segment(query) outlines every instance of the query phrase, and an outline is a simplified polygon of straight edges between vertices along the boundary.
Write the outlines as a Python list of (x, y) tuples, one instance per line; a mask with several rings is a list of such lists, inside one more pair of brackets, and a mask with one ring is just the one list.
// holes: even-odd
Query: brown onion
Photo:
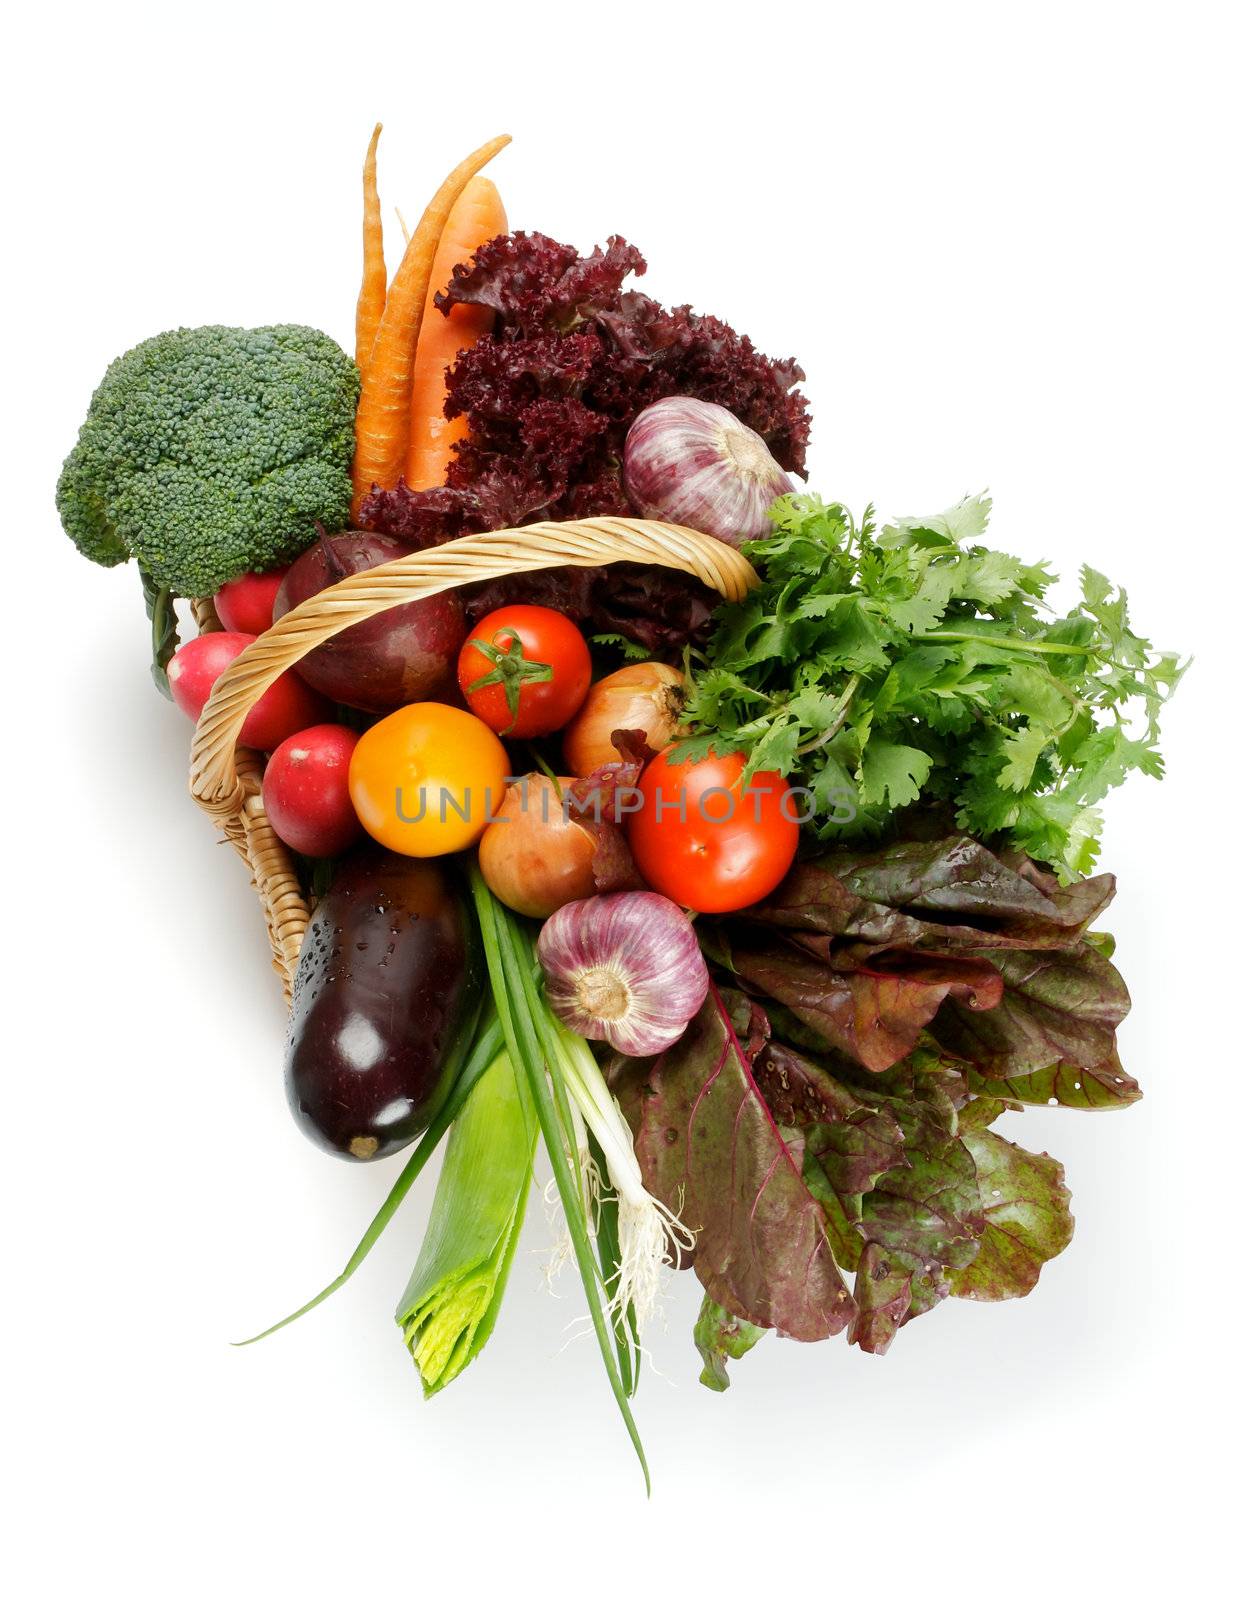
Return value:
[(602, 766), (622, 759), (612, 741), (612, 733), (621, 730), (641, 731), (654, 753), (663, 749), (674, 739), (685, 698), (685, 681), (680, 671), (656, 661), (647, 661), (626, 666), (593, 684), (580, 710), (563, 733), (563, 751), (567, 765), (577, 777), (586, 777)]
[(560, 779), (561, 797), (552, 779), (540, 774), (532, 774), (511, 784), (493, 822), (486, 828), (479, 845), (480, 872), (494, 895), (518, 914), (543, 919), (570, 902), (594, 895), (593, 859), (597, 846), (595, 838), (567, 812), (563, 802), (574, 779)]

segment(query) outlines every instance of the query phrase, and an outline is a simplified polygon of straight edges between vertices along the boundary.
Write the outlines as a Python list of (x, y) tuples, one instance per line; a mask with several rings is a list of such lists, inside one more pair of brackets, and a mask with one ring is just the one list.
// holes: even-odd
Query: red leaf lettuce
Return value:
[(952, 1295), (984, 1301), (1024, 1295), (1072, 1235), (1069, 1197), (1058, 1162), (1008, 1142), (989, 1127), (1003, 1111), (1037, 1101), (1089, 1107), (1126, 1104), (1140, 1092), (1118, 1065), (1114, 1034), (1127, 1009), (1127, 992), (1090, 924), (1114, 893), (1108, 876), (1062, 886), (1024, 857), (996, 855), (976, 841), (954, 836), (861, 854), (838, 852), (796, 867), (771, 899), (739, 916), (698, 921), (709, 958), (749, 992), (716, 988), (680, 1043), (651, 1061), (614, 1064), (612, 1078), (633, 1130), (646, 1184), (698, 1234), (693, 1266), (708, 1293), (696, 1332), (709, 1387), (726, 1387), (726, 1360), (744, 1355), (768, 1326), (797, 1339), (821, 1338), (846, 1327), (851, 1343), (882, 1354), (902, 1326)]

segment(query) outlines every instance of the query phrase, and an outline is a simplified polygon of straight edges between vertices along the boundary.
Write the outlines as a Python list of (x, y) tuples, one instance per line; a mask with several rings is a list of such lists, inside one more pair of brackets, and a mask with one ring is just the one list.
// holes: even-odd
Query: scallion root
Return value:
[[(650, 1319), (660, 1292), (661, 1270), (666, 1263), (678, 1267), (684, 1254), (694, 1246), (694, 1233), (671, 1210), (646, 1190), (628, 1125), (586, 1041), (557, 1024), (558, 1063), (576, 1112), (592, 1133), (604, 1155), (609, 1182), (616, 1193), (618, 1208), (619, 1266), (615, 1282), (606, 1285), (611, 1312), (623, 1320), (632, 1309), (640, 1330)], [(589, 1155), (581, 1170), (595, 1173), (596, 1190), (593, 1199), (600, 1199), (599, 1175)]]

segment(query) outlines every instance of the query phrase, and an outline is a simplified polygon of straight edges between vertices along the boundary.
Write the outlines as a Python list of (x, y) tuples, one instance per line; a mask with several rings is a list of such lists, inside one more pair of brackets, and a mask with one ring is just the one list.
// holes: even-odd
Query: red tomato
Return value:
[(289, 847), (307, 856), (325, 857), (341, 853), (361, 834), (362, 828), (351, 801), (348, 780), (350, 759), (360, 736), (338, 724), (320, 724), (304, 729), (283, 741), (272, 754), (263, 777), (262, 793), (265, 812), (275, 832)]
[(759, 901), (777, 886), (792, 864), (798, 840), (798, 813), (785, 780), (775, 772), (757, 772), (745, 789), (741, 782), (746, 760), (741, 753), (672, 765), (669, 758), (674, 747), (657, 755), (645, 768), (638, 786), (640, 805), (628, 818), (627, 836), (638, 870), (651, 887), (691, 910), (716, 913), (734, 911)]
[(511, 605), (489, 613), (469, 634), (458, 657), (458, 682), (472, 712), (496, 732), (509, 737), (528, 738), (550, 733), (564, 726), (581, 707), (591, 683), (591, 662), (587, 644), (577, 627), (556, 610), (532, 605)]
[(274, 619), (274, 605), (278, 589), (287, 570), (283, 567), (275, 571), (263, 573), (245, 573), (223, 585), (215, 597), (215, 606), (218, 617), (226, 630), (257, 635), (271, 627)]
[[(293, 733), (325, 720), (329, 705), (290, 670), (286, 672), (264, 693), (245, 718), (238, 741), (242, 746), (259, 750), (272, 750)], [(221, 631), (201, 635), (182, 644), (168, 664), (168, 679), (175, 704), (196, 723), (217, 679), (256, 636), (246, 633)]]

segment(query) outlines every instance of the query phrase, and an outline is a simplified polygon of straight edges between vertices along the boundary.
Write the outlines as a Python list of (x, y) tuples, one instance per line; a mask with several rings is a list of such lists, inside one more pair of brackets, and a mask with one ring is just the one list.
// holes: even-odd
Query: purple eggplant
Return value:
[(372, 1160), (400, 1150), (425, 1128), (447, 1096), (470, 1042), (482, 992), (482, 971), (474, 921), (457, 876), (438, 863), (399, 856), (367, 844), (344, 858), (311, 919), (296, 975), (286, 1056), (286, 1087), (294, 1117), (312, 1140), (333, 1153), (357, 1160)]

